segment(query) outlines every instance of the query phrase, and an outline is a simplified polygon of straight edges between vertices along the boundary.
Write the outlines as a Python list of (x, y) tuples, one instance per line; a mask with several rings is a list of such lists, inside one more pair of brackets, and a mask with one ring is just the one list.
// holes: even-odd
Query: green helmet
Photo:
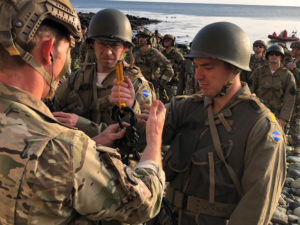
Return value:
[(166, 39), (171, 39), (172, 40), (172, 44), (170, 45), (175, 46), (176, 44), (176, 40), (175, 36), (174, 36), (170, 34), (166, 34), (165, 36), (164, 34), (163, 41)]
[(89, 25), (88, 30), (88, 34), (87, 38), (92, 39), (112, 41), (123, 41), (128, 43), (132, 45), (132, 30), (131, 25), (128, 18), (121, 11), (114, 9), (103, 9), (95, 14), (92, 18)]
[(273, 45), (272, 45), (267, 49), (266, 56), (267, 60), (268, 58), (268, 56), (270, 52), (277, 52), (281, 54), (283, 60), (285, 54), (284, 51), (283, 47), (279, 46), (281, 45), (275, 44)]
[(206, 26), (199, 31), (193, 40), (190, 53), (184, 57), (190, 58), (201, 57), (208, 58), (206, 57), (218, 58), (218, 59), (229, 63), (241, 69), (245, 70), (250, 71), (249, 64), (250, 59), (251, 55), (251, 48), (249, 39), (245, 32), (241, 28), (236, 25), (232, 23), (226, 22), (216, 22), (218, 23), (213, 23)]
[(296, 42), (292, 42), (290, 46), (290, 48), (300, 48), (300, 41), (294, 41)]
[(142, 28), (138, 30), (137, 36), (146, 36), (151, 38), (153, 35), (151, 31), (145, 28)]
[(253, 47), (259, 45), (263, 46), (265, 50), (269, 47), (267, 45), (264, 41), (260, 40), (257, 40), (253, 43)]
[(0, 43), (7, 51), (11, 55), (20, 55), (24, 54), (23, 48), (31, 41), (42, 22), (47, 19), (60, 24), (67, 29), (70, 35), (71, 46), (74, 46), (74, 41), (79, 41), (81, 38), (81, 28), (79, 19), (69, 0), (7, 0), (5, 1), (0, 1), (1, 28)]

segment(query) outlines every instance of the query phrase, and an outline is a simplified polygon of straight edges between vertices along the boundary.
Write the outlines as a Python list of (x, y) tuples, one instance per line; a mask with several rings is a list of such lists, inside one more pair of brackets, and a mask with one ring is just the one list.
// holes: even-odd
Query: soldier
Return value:
[(163, 43), (162, 44), (162, 39), (163, 39), (161, 34), (162, 33), (158, 32), (158, 30), (155, 30), (153, 38), (154, 38), (156, 43), (154, 47), (161, 52), (164, 50)]
[[(82, 132), (65, 126), (56, 120), (41, 99), (53, 94), (57, 83), (70, 61), (68, 57), (70, 46), (74, 48), (74, 42), (80, 40), (81, 30), (79, 20), (75, 11), (68, 0), (10, 0), (0, 2), (1, 19), (0, 24), (2, 34), (0, 38), (0, 162), (1, 189), (0, 194), (0, 224), (44, 224), (98, 224), (96, 220), (109, 219), (115, 219), (132, 223), (137, 223), (145, 221), (154, 216), (159, 210), (164, 187), (164, 174), (161, 168), (160, 152), (161, 136), (164, 120), (165, 109), (161, 102), (155, 101), (150, 110), (150, 120), (147, 124), (147, 146), (139, 164), (133, 169), (122, 164), (119, 153), (114, 149), (97, 144)], [(98, 143), (111, 145), (113, 140), (124, 135), (124, 130), (118, 132), (118, 126), (111, 125), (106, 131), (93, 139)], [(127, 80), (125, 84), (129, 85), (131, 81)]]
[(284, 59), (284, 51), (282, 47), (276, 44), (271, 46), (267, 49), (266, 56), (268, 61), (268, 65), (260, 67), (253, 71), (251, 75), (252, 83), (251, 91), (257, 95), (257, 97), (262, 99), (264, 104), (275, 114), (278, 119), (281, 126), (284, 127), (290, 121), (292, 114), (295, 102), (296, 89), (296, 85), (294, 77), (292, 73), (285, 67), (281, 64)]
[(139, 29), (137, 36), (137, 41), (139, 49), (134, 52), (135, 65), (141, 69), (142, 73), (148, 81), (152, 82), (155, 87), (156, 92), (158, 97), (165, 102), (169, 101), (169, 97), (164, 90), (167, 89), (167, 85), (172, 79), (174, 75), (174, 72), (171, 64), (163, 54), (156, 49), (151, 46), (152, 32), (147, 29)]
[(294, 111), (294, 115), (291, 120), (291, 125), (290, 132), (292, 139), (292, 143), (297, 152), (300, 152), (300, 41), (296, 41), (296, 42), (291, 43), (292, 55), (295, 59), (286, 65), (290, 69), (294, 76), (296, 80), (297, 89), (296, 90), (296, 98)]
[(174, 71), (174, 77), (168, 85), (170, 86), (169, 90), (170, 96), (176, 96), (177, 94), (182, 95), (183, 93), (185, 79), (184, 78), (184, 66), (185, 60), (181, 52), (176, 48), (175, 47), (176, 43), (176, 39), (173, 35), (167, 34), (163, 36), (163, 45), (165, 49), (162, 52), (164, 56), (168, 59), (171, 64)]
[[(246, 83), (240, 81), (239, 74), (241, 70), (250, 70), (249, 65), (251, 50), (249, 39), (244, 31), (234, 24), (226, 22), (218, 22), (206, 26), (198, 32), (193, 41), (190, 54), (186, 56), (194, 59), (195, 71), (195, 78), (198, 82), (203, 94), (184, 98), (173, 99), (171, 103), (167, 105), (167, 114), (163, 134), (163, 144), (171, 145), (164, 158), (163, 162), (166, 178), (169, 183), (166, 190), (166, 200), (158, 217), (146, 224), (183, 225), (242, 225), (267, 225), (277, 204), (286, 175), (286, 162), (285, 158), (286, 144), (286, 138), (274, 115), (256, 96), (252, 94)], [(147, 119), (147, 115), (141, 115), (141, 118)]]
[[(268, 47), (264, 41), (260, 40), (256, 40), (253, 44), (253, 48), (254, 54), (251, 55), (249, 66), (250, 66), (251, 71), (253, 71), (257, 68), (264, 65), (267, 65), (267, 61), (265, 57), (265, 54)], [(246, 70), (242, 71), (240, 75), (241, 81), (247, 82), (250, 87), (251, 87), (251, 81), (250, 77), (251, 73), (250, 71), (244, 71)]]
[(166, 191), (166, 203), (159, 216), (154, 224), (225, 225), (255, 225), (267, 225), (277, 204), (285, 178), (286, 171), (285, 152), (285, 136), (275, 117), (250, 91), (246, 83), (240, 81), (239, 74), (241, 70), (250, 70), (249, 65), (251, 50), (249, 39), (246, 34), (240, 27), (228, 22), (220, 22), (207, 25), (197, 33), (193, 41), (190, 54), (186, 57), (192, 57), (195, 67), (195, 78), (199, 84), (203, 95), (196, 95), (183, 99), (175, 99), (167, 107), (167, 113), (163, 135), (163, 144), (170, 144), (170, 148), (164, 158), (163, 164), (168, 184)]
[[(116, 77), (116, 62), (123, 59), (123, 54), (131, 44), (132, 34), (131, 26), (127, 17), (121, 12), (115, 9), (104, 9), (94, 15), (89, 25), (87, 41), (92, 45), (97, 60), (94, 64), (85, 65), (74, 73), (57, 89), (55, 97), (55, 110), (63, 112), (53, 112), (57, 120), (70, 126), (75, 127), (83, 131), (91, 137), (95, 136), (101, 132), (103, 128), (103, 124), (111, 124), (116, 122), (112, 120), (112, 109), (115, 103), (112, 102), (110, 95), (113, 81)], [(135, 90), (135, 100), (131, 102), (125, 100), (126, 106), (132, 107), (136, 115), (146, 111), (142, 106), (144, 104), (151, 104), (155, 98), (155, 93), (153, 88), (149, 82), (143, 76), (139, 68), (130, 66), (124, 62), (124, 75), (128, 77), (132, 82)], [(144, 126), (138, 126), (138, 132), (141, 136), (144, 131)], [(144, 141), (141, 137), (141, 143)]]

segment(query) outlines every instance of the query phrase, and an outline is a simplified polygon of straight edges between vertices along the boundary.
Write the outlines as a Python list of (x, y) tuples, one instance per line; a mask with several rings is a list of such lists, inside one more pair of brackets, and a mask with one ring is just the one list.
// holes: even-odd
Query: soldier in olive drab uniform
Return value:
[(297, 87), (296, 92), (296, 98), (294, 110), (294, 114), (291, 120), (290, 134), (291, 134), (293, 145), (295, 149), (299, 152), (300, 152), (300, 41), (292, 42), (290, 46), (292, 50), (292, 55), (294, 58), (294, 60), (287, 64), (287, 68), (289, 68), (293, 74), (295, 78)]
[(152, 32), (146, 29), (140, 29), (137, 35), (137, 42), (139, 49), (133, 53), (135, 61), (134, 60), (135, 65), (139, 67), (142, 73), (148, 81), (152, 82), (155, 87), (157, 97), (165, 102), (166, 102), (169, 97), (165, 95), (165, 92), (159, 90), (167, 89), (167, 85), (172, 79), (174, 75), (174, 72), (171, 64), (165, 56), (160, 52), (156, 49), (151, 46)]
[(176, 43), (176, 39), (173, 35), (167, 34), (163, 36), (163, 45), (165, 49), (163, 50), (163, 54), (170, 62), (174, 71), (174, 76), (170, 83), (167, 85), (172, 89), (168, 92), (171, 93), (171, 96), (181, 95), (183, 94), (184, 84), (185, 83), (184, 72), (185, 60), (181, 52), (176, 48), (175, 47)]
[(251, 50), (249, 39), (244, 31), (234, 24), (226, 22), (221, 22), (208, 25), (199, 31), (193, 41), (190, 54), (186, 56), (192, 58), (195, 66), (195, 77), (201, 88), (202, 95), (195, 95), (182, 99), (174, 98), (170, 104), (166, 105), (167, 113), (163, 135), (163, 144), (171, 146), (164, 157), (163, 164), (168, 184), (166, 191), (166, 197), (159, 216), (146, 224), (168, 225), (267, 225), (276, 207), (285, 180), (286, 170), (285, 152), (286, 148), (286, 138), (274, 115), (256, 96), (252, 94), (246, 83), (240, 81), (239, 74), (241, 70), (250, 70), (249, 65)]
[(279, 121), (283, 128), (290, 121), (295, 103), (296, 89), (296, 84), (295, 79), (292, 73), (285, 67), (280, 64), (284, 59), (284, 51), (282, 47), (278, 45), (273, 45), (268, 48), (266, 53), (266, 57), (268, 61), (268, 65), (263, 66), (258, 68), (251, 74), (252, 84), (251, 91), (257, 95), (257, 97), (262, 99), (264, 104), (274, 113), (279, 120)]
[[(93, 47), (97, 61), (93, 65), (89, 65), (74, 72), (56, 91), (54, 106), (56, 111), (63, 111), (53, 113), (58, 120), (72, 127), (76, 127), (92, 137), (98, 134), (105, 128), (105, 124), (111, 124), (117, 122), (112, 120), (112, 109), (115, 104), (112, 101), (110, 95), (113, 84), (113, 80), (116, 79), (116, 73), (115, 66), (117, 61), (123, 58), (123, 54), (131, 43), (132, 33), (130, 22), (124, 14), (117, 10), (111, 9), (106, 9), (97, 13), (91, 20), (88, 30), (88, 41)], [(125, 102), (127, 107), (131, 107), (136, 115), (146, 111), (142, 106), (144, 104), (151, 104), (155, 98), (155, 93), (153, 88), (150, 83), (146, 80), (137, 67), (131, 67), (124, 62), (124, 75), (128, 77), (132, 82), (135, 90), (135, 102)], [(144, 143), (144, 126), (137, 124), (137, 133), (141, 136), (138, 148), (142, 151)], [(118, 27), (123, 27), (126, 29), (118, 29)]]
[[(8, 0), (0, 2), (0, 25), (1, 29), (0, 44), (0, 167), (1, 184), (0, 197), (0, 224), (10, 225), (14, 224), (23, 225), (33, 224), (46, 225), (72, 225), (76, 224), (85, 225), (97, 225), (99, 220), (114, 219), (130, 223), (142, 223), (156, 215), (159, 211), (164, 189), (164, 174), (161, 167), (161, 137), (164, 121), (165, 108), (161, 102), (155, 101), (149, 109), (150, 113), (150, 121), (146, 124), (147, 130), (147, 146), (139, 164), (134, 168), (130, 168), (122, 163), (117, 149), (110, 148), (114, 140), (122, 137), (126, 131), (120, 130), (118, 124), (109, 126), (104, 132), (92, 139), (80, 131), (65, 126), (55, 119), (41, 99), (53, 95), (59, 79), (69, 67), (70, 63), (69, 50), (74, 46), (74, 42), (80, 40), (81, 32), (80, 23), (76, 12), (68, 0)], [(125, 85), (132, 86), (130, 80), (126, 79)], [(134, 92), (129, 96), (134, 98)]]
[(250, 76), (252, 72), (250, 72), (253, 71), (257, 68), (261, 66), (266, 65), (268, 64), (266, 59), (265, 56), (266, 51), (268, 47), (264, 41), (260, 40), (256, 40), (253, 44), (253, 48), (254, 54), (251, 55), (249, 66), (251, 70), (251, 71), (248, 71), (243, 70), (240, 75), (241, 81), (247, 82), (249, 86), (250, 88), (251, 86), (251, 81)]

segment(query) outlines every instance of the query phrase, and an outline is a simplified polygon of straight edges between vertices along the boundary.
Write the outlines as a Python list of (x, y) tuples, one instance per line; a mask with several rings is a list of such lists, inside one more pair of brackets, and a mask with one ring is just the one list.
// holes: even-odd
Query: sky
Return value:
[(300, 7), (300, 0), (125, 0), (128, 1), (138, 1), (157, 2), (163, 2), (190, 3), (200, 3), (219, 4), (234, 4), (253, 5), (265, 5), (284, 6), (296, 6)]

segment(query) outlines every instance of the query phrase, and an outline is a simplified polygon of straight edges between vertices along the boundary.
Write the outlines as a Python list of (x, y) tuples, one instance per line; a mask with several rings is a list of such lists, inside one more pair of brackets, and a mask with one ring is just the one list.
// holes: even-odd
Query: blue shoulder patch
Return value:
[(143, 89), (141, 92), (142, 95), (147, 98), (151, 96), (151, 94), (147, 89)]
[(277, 143), (282, 140), (282, 137), (280, 133), (276, 130), (272, 132), (271, 135), (270, 135), (273, 140)]

